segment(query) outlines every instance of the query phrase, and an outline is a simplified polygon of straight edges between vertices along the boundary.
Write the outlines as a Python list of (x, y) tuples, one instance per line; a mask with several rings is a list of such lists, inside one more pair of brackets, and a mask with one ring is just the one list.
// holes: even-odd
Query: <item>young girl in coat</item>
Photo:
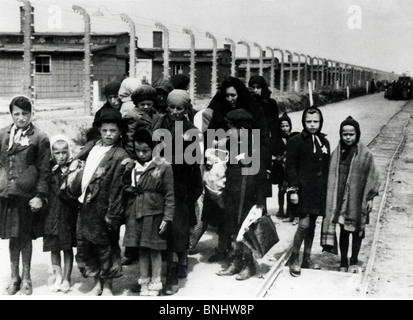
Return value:
[[(43, 252), (51, 252), (51, 259), (54, 276), (50, 280), (55, 282), (48, 287), (53, 292), (61, 291), (67, 293), (70, 289), (73, 264), (73, 249), (76, 245), (76, 224), (79, 204), (77, 199), (68, 196), (63, 186), (66, 183), (70, 165), (73, 160), (69, 140), (64, 136), (58, 135), (51, 138), (51, 173), (49, 189), (48, 206), (48, 210), (45, 219), (43, 245)], [(64, 267), (62, 274), (61, 259), (61, 251), (63, 251), (64, 257)]]
[[(304, 110), (302, 118), (302, 122), (304, 129), (301, 133), (290, 139), (287, 146), (287, 153), (286, 168), (288, 188), (290, 195), (290, 199), (293, 204), (297, 204), (296, 214), (300, 219), (297, 230), (294, 237), (292, 254), (287, 264), (290, 268), (290, 274), (298, 277), (301, 273), (301, 268), (312, 269), (320, 269), (319, 265), (311, 261), (311, 252), (315, 233), (316, 221), (319, 216), (324, 216), (325, 210), (325, 203), (327, 188), (327, 182), (330, 154), (330, 149), (329, 142), (321, 131), (323, 124), (323, 119), (321, 110), (315, 107), (310, 107)], [(304, 253), (301, 265), (300, 263), (299, 252), (304, 241)]]
[(101, 141), (92, 141), (84, 146), (77, 159), (86, 161), (81, 182), (81, 195), (78, 199), (81, 204), (77, 227), (77, 249), (76, 262), (83, 277), (94, 277), (94, 287), (89, 295), (113, 295), (112, 288), (113, 279), (122, 276), (122, 271), (119, 241), (119, 229), (123, 221), (124, 213), (122, 202), (122, 190), (121, 178), (127, 164), (130, 160), (125, 150), (121, 147), (120, 142), (122, 131), (122, 118), (120, 112), (114, 109), (103, 109), (100, 116), (94, 124), (98, 127), (101, 134)]
[(124, 245), (128, 247), (139, 247), (140, 278), (138, 282), (141, 287), (140, 296), (158, 296), (163, 287), (161, 280), (162, 262), (161, 250), (167, 250), (166, 235), (167, 226), (173, 219), (175, 207), (173, 174), (171, 165), (162, 158), (152, 158), (152, 154), (155, 144), (149, 131), (142, 129), (135, 132), (134, 141), (136, 160), (127, 166), (122, 179), (127, 197), (126, 214), (126, 229), (124, 239)]
[[(339, 271), (346, 272), (350, 266), (358, 265), (358, 257), (362, 241), (365, 235), (365, 225), (369, 223), (369, 214), (372, 209), (374, 197), (378, 195), (380, 185), (379, 174), (375, 166), (373, 156), (371, 152), (360, 140), (360, 128), (359, 123), (350, 116), (340, 124), (340, 141), (337, 147), (332, 154), (328, 178), (328, 186), (326, 208), (326, 214), (323, 223), (321, 244), (325, 251), (336, 253), (337, 251), (335, 225), (340, 224), (340, 244), (341, 262)], [(352, 255), (349, 263), (348, 258), (349, 238), (352, 234)]]
[[(31, 122), (32, 110), (32, 105), (28, 97), (19, 96), (12, 99), (9, 108), (14, 123), (0, 131), (0, 239), (9, 239), (9, 245), (12, 283), (5, 290), (5, 295), (15, 295), (19, 290), (21, 295), (32, 295), (32, 285), (30, 273), (32, 253), (32, 240), (42, 236), (43, 230), (43, 213), (42, 208), (47, 204), (50, 152), (50, 143), (47, 135)], [(22, 257), (23, 274), (20, 278), (19, 269), (20, 253)]]
[[(287, 183), (286, 179), (285, 166), (287, 150), (287, 144), (289, 139), (298, 134), (298, 132), (292, 132), (292, 124), (291, 119), (285, 112), (279, 119), (280, 124), (279, 133), (275, 138), (271, 137), (272, 157), (272, 168), (270, 177), (272, 184), (278, 184), (278, 199), (279, 209), (277, 216), (281, 218), (284, 217), (284, 201), (287, 190)], [(293, 222), (295, 217), (294, 213), (295, 205), (291, 204), (287, 198), (287, 217), (282, 222)]]

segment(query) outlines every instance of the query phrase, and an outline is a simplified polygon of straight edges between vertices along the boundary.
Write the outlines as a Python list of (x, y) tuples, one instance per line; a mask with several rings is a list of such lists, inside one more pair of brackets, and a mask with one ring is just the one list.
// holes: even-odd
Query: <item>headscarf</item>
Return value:
[(188, 94), (185, 90), (175, 89), (169, 93), (167, 100), (167, 105), (170, 106), (170, 105), (177, 106), (184, 106), (187, 110), (191, 102), (191, 100)]
[(289, 134), (292, 130), (292, 123), (291, 119), (287, 114), (285, 111), (282, 116), (279, 119), (279, 121), (280, 125), (281, 125), (283, 121), (289, 122), (288, 123), (290, 127), (290, 131)]
[(133, 92), (141, 86), (142, 84), (140, 80), (136, 78), (126, 78), (122, 83), (120, 88), (119, 91), (119, 97), (123, 103), (127, 102), (132, 101), (131, 97)]
[[(68, 158), (66, 163), (68, 163), (72, 161), (73, 160), (73, 156), (72, 151), (70, 145), (70, 141), (66, 136), (62, 135), (55, 135), (50, 139), (51, 159), (55, 162), (53, 163), (57, 163), (53, 153), (53, 147), (55, 143), (59, 141), (63, 141), (67, 143), (68, 147)], [(53, 171), (57, 170), (59, 167), (59, 165), (55, 165), (52, 170)]]
[[(316, 140), (321, 149), (322, 148), (324, 147), (319, 137), (319, 134), (320, 136), (323, 125), (323, 116), (320, 109), (316, 107), (309, 107), (304, 110), (302, 118), (302, 122), (304, 129), (304, 131), (308, 133), (312, 138), (313, 144), (313, 152), (316, 153)], [(306, 116), (311, 110), (315, 110), (318, 115), (319, 113), (320, 119), (320, 125), (318, 130), (315, 134), (311, 133), (306, 129), (305, 122)]]
[(266, 81), (262, 76), (256, 76), (258, 75), (254, 76), (253, 76), (250, 78), (248, 86), (251, 87), (252, 87), (253, 84), (258, 84), (262, 90), (261, 95), (262, 98), (268, 98), (270, 97), (272, 92), (269, 90), (268, 85)]

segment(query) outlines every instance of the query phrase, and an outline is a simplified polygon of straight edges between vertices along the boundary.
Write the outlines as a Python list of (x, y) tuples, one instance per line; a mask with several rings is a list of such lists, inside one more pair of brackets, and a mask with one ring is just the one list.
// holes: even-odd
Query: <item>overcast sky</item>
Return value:
[[(411, 0), (138, 0), (134, 1), (86, 0), (32, 0), (31, 4), (35, 7), (35, 31), (83, 31), (83, 21), (81, 16), (73, 12), (72, 4), (80, 5), (91, 14), (92, 32), (128, 32), (128, 25), (121, 21), (119, 14), (126, 13), (135, 21), (140, 47), (152, 47), (152, 31), (157, 30), (154, 26), (155, 22), (160, 22), (170, 29), (171, 37), (171, 47), (190, 47), (189, 36), (182, 33), (183, 26), (194, 29), (197, 47), (210, 47), (212, 42), (204, 36), (206, 31), (213, 33), (218, 40), (219, 47), (223, 46), (226, 36), (236, 41), (244, 40), (250, 43), (252, 48), (252, 56), (258, 56), (258, 49), (253, 46), (254, 41), (258, 43), (264, 48), (268, 46), (280, 48), (381, 70), (399, 73), (413, 70), (413, 4)], [(0, 0), (0, 32), (19, 31), (19, 2), (15, 0)], [(237, 45), (237, 55), (245, 55), (245, 47)], [(56, 8), (51, 6), (58, 6), (62, 12), (60, 25)]]

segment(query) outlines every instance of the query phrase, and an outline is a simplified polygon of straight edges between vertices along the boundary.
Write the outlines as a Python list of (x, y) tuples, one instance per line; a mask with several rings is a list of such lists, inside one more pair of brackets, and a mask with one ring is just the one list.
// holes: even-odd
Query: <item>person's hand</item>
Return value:
[(373, 200), (369, 200), (367, 203), (366, 210), (367, 212), (371, 212), (371, 211), (373, 207)]
[(36, 197), (32, 199), (31, 199), (29, 203), (29, 204), (31, 211), (35, 213), (40, 211), (43, 206), (43, 203), (41, 199), (42, 198)]
[(162, 221), (162, 222), (159, 228), (159, 235), (161, 235), (165, 233), (167, 229), (168, 222), (166, 221)]
[(296, 193), (292, 193), (290, 196), (290, 200), (292, 204), (298, 204), (299, 200), (298, 194)]

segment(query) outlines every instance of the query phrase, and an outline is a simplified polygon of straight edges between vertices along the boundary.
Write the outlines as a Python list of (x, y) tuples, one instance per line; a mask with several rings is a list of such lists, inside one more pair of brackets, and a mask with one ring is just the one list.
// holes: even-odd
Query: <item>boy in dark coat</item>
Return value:
[(104, 109), (95, 125), (100, 128), (102, 139), (97, 142), (90, 142), (83, 149), (77, 158), (86, 161), (81, 184), (81, 195), (79, 199), (81, 207), (77, 228), (77, 242), (78, 248), (76, 259), (79, 269), (84, 277), (94, 277), (95, 286), (90, 295), (112, 295), (112, 279), (122, 275), (119, 241), (119, 229), (123, 221), (124, 211), (122, 204), (122, 189), (121, 178), (127, 164), (130, 160), (127, 153), (120, 145), (120, 138), (122, 131), (122, 118), (119, 111), (112, 109)]
[[(323, 119), (321, 111), (315, 107), (309, 107), (303, 111), (302, 122), (304, 129), (301, 133), (290, 139), (287, 148), (287, 160), (286, 165), (287, 181), (290, 194), (290, 199), (293, 204), (298, 204), (296, 213), (300, 219), (294, 238), (292, 255), (287, 263), (290, 267), (290, 272), (292, 276), (299, 276), (302, 268), (320, 269), (319, 265), (313, 263), (310, 258), (317, 217), (324, 215), (330, 154), (330, 147), (329, 142), (321, 132), (323, 123)], [(304, 254), (302, 263), (300, 268), (299, 259), (299, 254), (301, 246), (304, 241)]]

